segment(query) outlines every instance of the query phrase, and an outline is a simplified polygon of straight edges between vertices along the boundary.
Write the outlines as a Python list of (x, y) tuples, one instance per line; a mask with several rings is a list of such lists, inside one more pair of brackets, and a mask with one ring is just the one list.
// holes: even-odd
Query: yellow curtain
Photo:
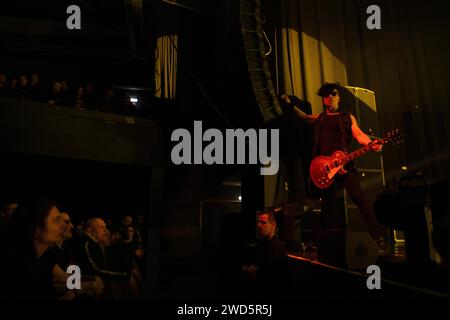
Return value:
[[(303, 1), (287, 0), (280, 3), (282, 27), (277, 29), (278, 45), (277, 52), (280, 69), (280, 79), (278, 79), (281, 92), (295, 95), (310, 102), (312, 106), (313, 113), (318, 113), (323, 110), (321, 100), (316, 94), (317, 89), (325, 82), (339, 82), (343, 85), (347, 85), (347, 71), (343, 62), (331, 52), (320, 36), (320, 29), (310, 16), (317, 11), (317, 3), (309, 1)], [(308, 25), (308, 28), (302, 29), (300, 26)], [(304, 31), (308, 29), (309, 32)]]
[(177, 52), (174, 46), (178, 47), (178, 35), (166, 35), (158, 38), (157, 41), (155, 56), (155, 96), (159, 98), (168, 99), (175, 99), (176, 95), (177, 65)]

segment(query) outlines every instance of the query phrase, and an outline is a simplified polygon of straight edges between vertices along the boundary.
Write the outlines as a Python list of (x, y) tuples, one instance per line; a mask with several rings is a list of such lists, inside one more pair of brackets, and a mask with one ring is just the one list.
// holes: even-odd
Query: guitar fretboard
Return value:
[(341, 161), (343, 161), (344, 164), (350, 161), (360, 157), (370, 151), (370, 147), (371, 146), (367, 145), (348, 154), (347, 153), (345, 157), (343, 157)]
[[(347, 154), (343, 157), (338, 159), (341, 165), (345, 165), (348, 162), (357, 158), (358, 158), (367, 153), (371, 150), (371, 147), (372, 146), (368, 145)], [(397, 128), (396, 130), (389, 133), (387, 137), (384, 138), (377, 141), (377, 144), (381, 144), (382, 145), (392, 142), (396, 142), (400, 140), (403, 142), (402, 136), (403, 138), (403, 136), (400, 131)]]

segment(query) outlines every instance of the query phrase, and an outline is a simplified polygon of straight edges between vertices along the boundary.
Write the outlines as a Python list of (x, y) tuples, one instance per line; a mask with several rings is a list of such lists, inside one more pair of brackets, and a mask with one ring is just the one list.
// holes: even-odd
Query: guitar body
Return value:
[(320, 189), (325, 189), (331, 186), (337, 174), (342, 175), (348, 172), (344, 168), (345, 164), (363, 155), (372, 149), (374, 143), (378, 145), (381, 145), (393, 142), (398, 144), (403, 142), (403, 135), (399, 129), (395, 129), (387, 134), (385, 138), (376, 140), (361, 148), (348, 154), (341, 151), (336, 151), (330, 156), (319, 156), (313, 159), (310, 166), (310, 177), (315, 186)]
[(326, 189), (332, 185), (337, 174), (342, 175), (347, 172), (343, 169), (343, 165), (344, 165), (340, 159), (344, 157), (345, 153), (341, 151), (335, 151), (332, 156), (319, 156), (313, 159), (310, 166), (310, 177), (315, 186), (321, 189)]

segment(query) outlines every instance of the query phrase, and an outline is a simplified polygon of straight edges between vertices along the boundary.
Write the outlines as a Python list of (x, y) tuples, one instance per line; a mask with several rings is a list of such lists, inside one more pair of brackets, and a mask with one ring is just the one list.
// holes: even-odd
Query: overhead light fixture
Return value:
[(130, 98), (130, 102), (134, 103), (138, 103), (139, 102), (138, 98)]

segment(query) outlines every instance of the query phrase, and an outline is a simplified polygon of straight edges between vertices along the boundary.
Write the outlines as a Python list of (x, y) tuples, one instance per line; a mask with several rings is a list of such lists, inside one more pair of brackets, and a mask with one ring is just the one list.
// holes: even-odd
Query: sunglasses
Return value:
[(336, 90), (334, 90), (329, 93), (324, 96), (327, 97), (330, 95), (334, 96), (333, 97), (338, 95), (338, 91)]

